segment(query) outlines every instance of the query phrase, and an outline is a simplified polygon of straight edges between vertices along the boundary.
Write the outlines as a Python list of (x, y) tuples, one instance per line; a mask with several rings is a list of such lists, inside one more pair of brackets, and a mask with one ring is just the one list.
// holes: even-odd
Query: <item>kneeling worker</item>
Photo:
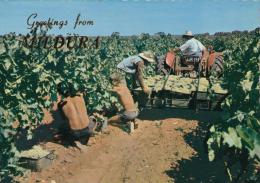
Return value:
[(139, 113), (129, 89), (128, 88), (126, 85), (125, 79), (118, 73), (115, 73), (110, 76), (110, 77), (113, 86), (112, 91), (116, 93), (117, 94), (124, 109), (124, 111), (112, 117), (108, 120), (108, 124), (109, 123), (115, 124), (121, 122), (125, 123), (131, 121), (132, 121), (137, 117)]
[[(143, 79), (144, 75), (143, 70), (144, 72), (144, 66), (149, 63), (155, 63), (155, 58), (154, 54), (150, 51), (147, 51), (134, 56), (131, 56), (125, 59), (117, 65), (117, 72), (111, 75), (110, 78), (112, 82), (113, 87), (112, 91), (116, 93), (119, 97), (121, 103), (124, 108), (125, 111), (115, 116), (111, 117), (108, 121), (108, 123), (110, 123), (114, 124), (120, 122), (126, 122), (133, 121), (138, 115), (139, 114), (138, 109), (135, 104), (133, 98), (129, 89), (127, 85), (128, 84), (133, 85), (129, 87), (133, 88), (138, 85), (137, 82), (138, 81), (140, 85), (144, 92), (144, 93), (149, 94), (151, 93), (150, 89), (145, 85)], [(132, 75), (132, 81), (129, 83), (126, 82), (126, 79), (128, 79), (126, 74), (128, 74)]]
[(79, 141), (81, 144), (86, 145), (89, 139), (89, 137), (93, 135), (95, 127), (96, 127), (96, 123), (91, 120), (88, 115), (85, 103), (83, 96), (83, 94), (78, 94), (75, 96), (64, 95), (63, 93), (59, 91), (59, 93), (65, 97), (65, 99), (61, 100), (58, 105), (63, 115), (68, 123), (70, 129), (69, 133), (75, 141)]

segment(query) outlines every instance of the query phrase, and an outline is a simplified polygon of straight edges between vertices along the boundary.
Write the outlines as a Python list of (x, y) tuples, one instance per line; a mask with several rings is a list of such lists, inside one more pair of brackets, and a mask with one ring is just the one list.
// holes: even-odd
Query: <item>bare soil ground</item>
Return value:
[(208, 162), (207, 153), (205, 147), (205, 130), (209, 124), (217, 120), (219, 116), (219, 112), (214, 112), (202, 111), (197, 114), (190, 110), (157, 109), (143, 111), (140, 116), (139, 123), (139, 127), (134, 133), (130, 135), (121, 129), (110, 125), (107, 132), (91, 138), (87, 146), (50, 142), (50, 141), (42, 143), (45, 148), (50, 150), (54, 150), (57, 157), (51, 166), (40, 172), (33, 172), (26, 175), (21, 181), (25, 183), (45, 182), (68, 183), (168, 183), (166, 182), (181, 183), (189, 182), (196, 183), (222, 183), (227, 182), (224, 170), (223, 163), (219, 161), (212, 163)]

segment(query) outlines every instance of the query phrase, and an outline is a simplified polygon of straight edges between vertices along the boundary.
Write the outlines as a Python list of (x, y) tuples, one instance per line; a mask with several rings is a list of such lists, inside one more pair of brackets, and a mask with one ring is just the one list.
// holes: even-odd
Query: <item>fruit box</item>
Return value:
[(21, 157), (19, 161), (21, 166), (32, 171), (37, 171), (37, 172), (42, 170), (50, 166), (55, 158), (56, 158), (56, 154), (55, 156), (54, 151), (53, 151), (48, 154), (42, 157), (33, 158), (31, 157)]

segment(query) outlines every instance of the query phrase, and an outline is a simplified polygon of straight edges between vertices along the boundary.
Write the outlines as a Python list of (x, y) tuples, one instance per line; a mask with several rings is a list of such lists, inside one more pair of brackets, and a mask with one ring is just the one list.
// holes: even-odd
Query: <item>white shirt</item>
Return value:
[(126, 58), (121, 62), (117, 65), (117, 69), (118, 68), (126, 72), (127, 73), (133, 74), (136, 73), (136, 64), (141, 61), (143, 60), (137, 55), (135, 56), (131, 56), (127, 58)]
[(202, 56), (202, 52), (205, 48), (202, 43), (194, 38), (187, 40), (180, 48), (180, 49), (183, 54), (183, 55), (188, 56), (196, 56), (200, 57)]

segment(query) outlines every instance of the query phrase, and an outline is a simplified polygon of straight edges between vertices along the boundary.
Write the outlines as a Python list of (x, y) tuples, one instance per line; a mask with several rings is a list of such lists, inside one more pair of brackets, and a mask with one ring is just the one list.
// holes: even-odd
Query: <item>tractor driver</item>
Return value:
[(177, 52), (181, 51), (182, 54), (181, 63), (185, 65), (193, 65), (195, 68), (194, 73), (196, 78), (197, 72), (195, 71), (198, 71), (199, 62), (205, 63), (206, 61), (206, 55), (205, 57), (206, 50), (205, 46), (199, 41), (196, 39), (194, 37), (191, 31), (186, 31), (186, 33), (182, 36), (186, 41), (184, 44), (179, 47), (172, 49), (169, 50), (172, 52)]

